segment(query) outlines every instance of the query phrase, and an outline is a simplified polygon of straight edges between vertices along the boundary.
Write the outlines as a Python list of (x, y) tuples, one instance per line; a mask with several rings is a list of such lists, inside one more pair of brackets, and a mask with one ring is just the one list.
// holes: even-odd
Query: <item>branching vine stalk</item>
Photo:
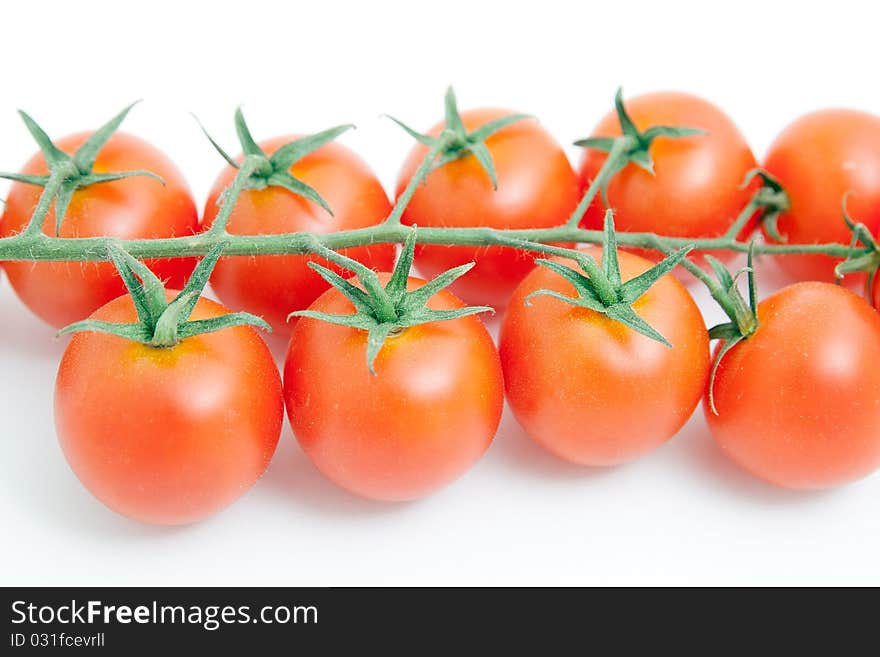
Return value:
[[(109, 261), (109, 247), (120, 247), (138, 259), (146, 259), (208, 255), (219, 243), (225, 243), (224, 256), (246, 256), (308, 254), (380, 243), (405, 243), (412, 229), (399, 221), (413, 194), (434, 167), (470, 153), (477, 157), (495, 183), (494, 165), (482, 141), (509, 124), (528, 117), (516, 114), (492, 122), (467, 133), (459, 117), (454, 95), (450, 89), (446, 98), (447, 127), (436, 137), (425, 136), (394, 120), (430, 149), (398, 199), (385, 222), (371, 227), (325, 234), (301, 232), (257, 235), (237, 235), (226, 232), (227, 220), (243, 190), (277, 184), (326, 206), (316, 191), (286, 173), (286, 169), (296, 159), (336, 137), (351, 126), (340, 126), (285, 145), (286, 152), (269, 157), (254, 143), (240, 110), (236, 112), (236, 129), (246, 155), (238, 164), (206, 133), (211, 142), (227, 162), (239, 169), (234, 180), (221, 199), (222, 207), (210, 229), (198, 235), (169, 238), (121, 240), (113, 237), (63, 238), (42, 233), (41, 228), (51, 206), (64, 186), (81, 174), (73, 158), (60, 154), (42, 130), (24, 114), (29, 130), (39, 136), (38, 141), (47, 158), (57, 162), (49, 176), (24, 178), (18, 174), (1, 174), (8, 178), (45, 187), (27, 228), (19, 234), (0, 239), (0, 261)], [(584, 214), (599, 192), (604, 192), (612, 176), (629, 162), (651, 171), (650, 144), (656, 137), (679, 138), (700, 133), (684, 127), (655, 126), (640, 133), (628, 117), (619, 91), (615, 101), (623, 132), (620, 137), (584, 139), (576, 143), (608, 152), (605, 163), (565, 225), (536, 229), (508, 229), (441, 227), (420, 227), (415, 229), (416, 243), (473, 246), (507, 246), (544, 254), (576, 257), (573, 250), (547, 245), (564, 242), (603, 244), (604, 231), (580, 228)], [(743, 227), (762, 206), (768, 216), (784, 211), (784, 191), (759, 171), (750, 175), (762, 177), (763, 185), (724, 235), (705, 238), (674, 237), (642, 232), (617, 232), (617, 245), (669, 253), (688, 246), (694, 251), (722, 251), (749, 252), (750, 242), (737, 239)], [(754, 254), (821, 254), (853, 260), (873, 253), (873, 245), (857, 246), (835, 243), (809, 244), (775, 243), (754, 245)], [(102, 144), (130, 110), (130, 106), (97, 132)], [(79, 184), (92, 184), (109, 181), (109, 175), (95, 181), (86, 176)], [(121, 172), (112, 178), (151, 174), (147, 172)]]
[[(129, 111), (130, 106), (105, 125), (73, 157), (62, 153), (28, 115), (21, 114), (49, 164), (49, 176), (0, 175), (20, 183), (40, 185), (44, 188), (31, 219), (21, 233), (0, 239), (0, 261), (106, 261), (118, 259), (119, 249), (139, 260), (176, 257), (215, 256), (222, 244), (223, 256), (316, 254), (351, 270), (351, 261), (338, 255), (335, 251), (379, 243), (415, 243), (470, 246), (502, 246), (571, 259), (587, 269), (592, 266), (578, 249), (554, 246), (560, 243), (602, 244), (608, 239), (605, 231), (580, 228), (582, 218), (599, 193), (604, 198), (612, 176), (630, 163), (654, 172), (649, 148), (654, 138), (685, 138), (702, 133), (688, 127), (654, 126), (640, 132), (627, 115), (620, 91), (614, 100), (622, 128), (620, 137), (593, 137), (576, 143), (607, 152), (606, 161), (566, 223), (552, 228), (510, 229), (404, 226), (400, 220), (418, 185), (423, 184), (433, 168), (460, 157), (474, 156), (497, 187), (494, 165), (484, 140), (510, 124), (528, 117), (519, 114), (500, 118), (469, 132), (465, 129), (451, 88), (446, 97), (446, 126), (436, 138), (418, 133), (396, 119), (392, 119), (429, 150), (384, 222), (370, 227), (324, 234), (298, 232), (282, 234), (238, 235), (227, 232), (227, 223), (243, 190), (278, 186), (309, 199), (332, 212), (316, 191), (288, 173), (292, 164), (351, 127), (340, 126), (288, 143), (271, 156), (264, 153), (252, 138), (240, 110), (235, 114), (236, 130), (245, 155), (240, 163), (235, 161), (208, 135), (212, 144), (229, 164), (239, 169), (231, 185), (219, 199), (222, 206), (210, 229), (196, 235), (154, 239), (119, 239), (111, 237), (64, 238), (43, 232), (43, 225), (54, 200), (59, 227), (70, 196), (82, 187), (138, 175), (156, 176), (142, 171), (95, 174), (91, 170), (96, 154)], [(776, 217), (788, 208), (784, 190), (764, 172), (753, 171), (743, 184), (758, 176), (763, 183), (723, 236), (699, 238), (667, 236), (643, 232), (616, 232), (617, 246), (653, 250), (667, 255), (685, 248), (692, 252), (723, 251), (759, 254), (822, 254), (847, 260), (839, 269), (843, 273), (877, 263), (880, 258), (875, 240), (866, 237), (864, 227), (852, 224), (854, 239), (850, 244), (755, 243), (738, 239), (741, 232), (756, 213), (762, 213), (774, 237)], [(686, 259), (680, 263), (704, 283), (731, 318), (737, 314), (727, 290), (704, 271)], [(384, 298), (381, 289), (369, 290), (380, 301)]]
[[(199, 256), (207, 255), (218, 243), (226, 243), (223, 256), (287, 255), (316, 253), (320, 247), (336, 250), (379, 243), (403, 243), (409, 234), (411, 227), (386, 222), (376, 226), (328, 234), (301, 232), (265, 235), (242, 235), (205, 233), (185, 237), (123, 240), (111, 237), (63, 238), (25, 232), (0, 239), (0, 261), (109, 261), (107, 248), (114, 244), (140, 259)], [(547, 245), (562, 242), (602, 244), (603, 231), (567, 226), (553, 228), (519, 229), (416, 227), (416, 243), (473, 246), (498, 245), (545, 253)], [(747, 253), (751, 247), (749, 242), (726, 236), (707, 238), (670, 237), (648, 232), (618, 232), (618, 246), (665, 252), (691, 246), (693, 251), (729, 251)], [(756, 255), (803, 254), (822, 254), (839, 258), (869, 255), (872, 251), (870, 247), (852, 247), (848, 244), (834, 243), (802, 244), (773, 244), (759, 243), (753, 248)]]

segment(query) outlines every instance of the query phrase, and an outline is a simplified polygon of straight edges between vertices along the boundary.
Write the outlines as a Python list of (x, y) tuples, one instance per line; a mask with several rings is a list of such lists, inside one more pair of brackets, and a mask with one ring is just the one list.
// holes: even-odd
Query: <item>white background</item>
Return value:
[[(869, 2), (801, 3), (616, 2), (593, 7), (578, 2), (377, 2), (189, 3), (155, 1), (137, 4), (73, 2), (5, 3), (0, 11), (0, 169), (17, 169), (35, 148), (14, 111), (25, 107), (53, 136), (96, 126), (133, 99), (145, 98), (124, 127), (160, 145), (182, 167), (200, 204), (221, 163), (187, 112), (195, 112), (228, 148), (235, 149), (232, 112), (242, 102), (256, 136), (313, 131), (352, 120), (360, 129), (342, 138), (369, 161), (389, 189), (411, 142), (379, 114), (387, 112), (424, 128), (441, 117), (444, 87), (455, 84), (462, 106), (501, 105), (535, 114), (564, 144), (586, 135), (609, 106), (616, 86), (623, 84), (628, 95), (665, 88), (693, 91), (718, 103), (740, 124), (759, 156), (783, 125), (805, 111), (835, 104), (880, 111), (877, 77), (876, 11)], [(671, 443), (637, 463), (606, 471), (585, 470), (560, 462), (533, 445), (508, 415), (486, 457), (457, 484), (418, 504), (384, 505), (356, 499), (323, 480), (301, 453), (287, 428), (265, 479), (231, 509), (199, 525), (175, 529), (144, 527), (108, 512), (81, 487), (65, 463), (55, 440), (51, 410), (54, 373), (65, 344), (20, 306), (4, 279), (0, 284), (0, 584), (210, 585), (473, 584), (843, 584), (880, 584), (880, 475), (831, 493), (798, 494), (772, 489), (728, 464), (713, 445), (699, 413)], [(709, 322), (720, 313), (696, 290)]]

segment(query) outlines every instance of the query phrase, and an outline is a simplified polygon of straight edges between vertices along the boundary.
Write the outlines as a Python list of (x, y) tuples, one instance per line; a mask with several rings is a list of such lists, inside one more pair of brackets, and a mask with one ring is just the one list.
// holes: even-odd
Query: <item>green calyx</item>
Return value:
[(838, 281), (848, 274), (859, 272), (867, 273), (866, 296), (871, 299), (873, 284), (880, 267), (880, 248), (876, 239), (864, 224), (855, 222), (850, 216), (847, 209), (847, 201), (849, 193), (844, 195), (842, 203), (843, 218), (852, 235), (849, 254), (846, 259), (835, 267), (835, 275)]
[(778, 222), (779, 216), (790, 209), (790, 198), (779, 181), (763, 169), (757, 168), (748, 172), (741, 188), (746, 189), (756, 177), (762, 182), (752, 199), (755, 209), (762, 210), (761, 220), (769, 237), (778, 242), (786, 242), (786, 237), (780, 234), (778, 228)]
[(612, 177), (631, 162), (654, 176), (653, 160), (650, 154), (650, 146), (657, 137), (678, 138), (705, 134), (705, 130), (681, 126), (653, 126), (643, 131), (639, 131), (627, 112), (623, 100), (622, 88), (618, 88), (615, 97), (615, 107), (621, 129), (621, 137), (594, 137), (582, 139), (573, 143), (578, 146), (599, 150), (608, 153), (607, 167), (603, 167), (601, 180), (597, 181), (602, 193), (603, 201), (607, 204), (607, 187)]
[(445, 97), (445, 127), (438, 137), (433, 137), (416, 131), (394, 117), (389, 117), (415, 139), (435, 151), (435, 157), (431, 163), (432, 169), (439, 168), (452, 161), (471, 155), (475, 157), (490, 179), (494, 188), (498, 188), (497, 175), (491, 154), (485, 143), (486, 139), (506, 127), (531, 116), (524, 114), (512, 114), (486, 123), (472, 131), (467, 130), (462, 120), (454, 91), (450, 86)]
[(168, 348), (176, 346), (182, 340), (196, 335), (214, 332), (234, 326), (251, 325), (271, 331), (270, 327), (263, 319), (248, 313), (232, 313), (204, 320), (190, 320), (196, 304), (225, 245), (220, 243), (199, 263), (183, 290), (172, 301), (168, 301), (164, 285), (149, 268), (121, 248), (111, 245), (108, 249), (108, 255), (116, 267), (134, 303), (139, 321), (132, 323), (117, 323), (88, 319), (69, 325), (60, 331), (59, 335), (88, 331), (103, 332), (157, 348)]
[[(718, 415), (714, 400), (714, 383), (718, 367), (727, 353), (740, 342), (749, 338), (758, 329), (757, 308), (757, 292), (753, 262), (755, 242), (753, 240), (748, 256), (747, 266), (732, 275), (722, 263), (710, 255), (704, 256), (717, 277), (717, 284), (713, 290), (713, 295), (728, 315), (731, 321), (712, 327), (709, 331), (709, 339), (723, 341), (712, 366), (709, 384), (709, 400), (711, 412)], [(742, 274), (748, 274), (748, 302), (743, 296), (736, 283)]]
[(637, 314), (631, 305), (649, 290), (651, 286), (683, 260), (692, 249), (687, 247), (680, 249), (635, 278), (623, 283), (619, 264), (617, 244), (612, 210), (605, 212), (603, 250), (601, 267), (590, 254), (578, 253), (571, 255), (586, 274), (552, 260), (538, 259), (536, 263), (560, 275), (574, 286), (577, 296), (571, 297), (552, 290), (542, 289), (531, 293), (526, 299), (527, 305), (534, 296), (550, 296), (575, 306), (583, 307), (602, 314), (642, 334), (667, 346), (672, 346), (661, 334)]
[(261, 190), (270, 187), (280, 187), (317, 204), (332, 216), (333, 212), (325, 201), (315, 189), (292, 175), (289, 170), (296, 162), (330, 142), (354, 126), (350, 124), (337, 126), (284, 144), (270, 156), (256, 143), (239, 107), (234, 116), (235, 127), (244, 158), (240, 164), (222, 148), (200, 123), (203, 132), (213, 146), (229, 165), (238, 170), (235, 180), (224, 192), (218, 200), (223, 209), (217, 215), (211, 228), (212, 232), (223, 232), (238, 195), (245, 189)]
[(434, 322), (452, 320), (483, 312), (495, 312), (489, 306), (473, 306), (455, 309), (437, 310), (428, 308), (427, 303), (437, 293), (446, 288), (472, 268), (474, 263), (465, 264), (442, 273), (421, 287), (408, 292), (407, 285), (413, 261), (416, 234), (414, 229), (409, 235), (390, 279), (383, 288), (376, 273), (358, 262), (317, 244), (315, 251), (335, 264), (356, 274), (362, 286), (358, 287), (335, 272), (315, 262), (307, 263), (326, 281), (350, 300), (355, 309), (355, 314), (341, 315), (309, 310), (296, 311), (289, 316), (305, 317), (362, 330), (367, 333), (366, 361), (370, 373), (375, 375), (374, 362), (387, 339), (413, 326)]
[(55, 204), (56, 235), (60, 234), (62, 222), (74, 192), (92, 185), (110, 182), (137, 176), (151, 177), (164, 185), (164, 181), (154, 173), (142, 170), (119, 172), (97, 173), (92, 170), (101, 149), (116, 131), (136, 103), (132, 103), (91, 135), (72, 156), (57, 147), (42, 128), (24, 111), (18, 111), (28, 130), (40, 148), (49, 170), (49, 175), (32, 175), (0, 172), (0, 178), (45, 188), (25, 233), (34, 234), (41, 232), (43, 221), (53, 200)]

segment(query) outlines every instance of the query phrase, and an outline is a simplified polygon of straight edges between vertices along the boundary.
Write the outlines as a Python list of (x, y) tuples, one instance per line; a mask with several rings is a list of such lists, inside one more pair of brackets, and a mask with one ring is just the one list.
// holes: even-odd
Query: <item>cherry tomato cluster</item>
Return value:
[[(725, 454), (753, 474), (782, 487), (820, 489), (852, 481), (880, 468), (880, 291), (876, 277), (869, 302), (834, 282), (838, 258), (802, 253), (773, 257), (795, 282), (751, 308), (752, 323), (738, 333), (720, 334), (714, 360), (704, 319), (684, 284), (672, 274), (656, 275), (657, 251), (620, 250), (608, 243), (579, 249), (584, 260), (549, 257), (505, 246), (407, 245), (399, 260), (411, 258), (425, 279), (409, 276), (409, 262), (395, 264), (396, 246), (380, 243), (345, 249), (340, 259), (324, 255), (219, 256), (203, 268), (193, 256), (145, 261), (151, 275), (126, 262), (3, 262), (11, 286), (30, 311), (58, 328), (89, 318), (88, 328), (116, 326), (115, 333), (84, 329), (71, 339), (58, 371), (55, 401), (57, 431), (65, 456), (82, 483), (109, 508), (147, 523), (178, 524), (200, 520), (233, 502), (257, 481), (270, 462), (281, 432), (284, 408), (300, 446), (323, 474), (352, 493), (378, 500), (414, 500), (452, 482), (481, 458), (496, 434), (505, 399), (522, 427), (538, 444), (567, 461), (593, 466), (623, 464), (658, 447), (678, 432), (702, 400), (710, 431)], [(115, 131), (96, 155), (93, 171), (149, 171), (162, 178), (130, 177), (73, 191), (61, 222), (50, 208), (42, 227), (43, 234), (74, 237), (163, 238), (209, 232), (247, 158), (255, 153), (282, 166), (239, 192), (224, 227), (232, 235), (322, 234), (381, 225), (393, 206), (368, 164), (346, 147), (328, 141), (309, 150), (296, 135), (254, 143), (241, 118), (239, 134), (245, 152), (221, 171), (200, 216), (182, 175), (168, 158), (140, 138)], [(533, 117), (505, 123), (506, 110), (452, 111), (423, 136), (402, 165), (395, 194), (403, 196), (436, 140), (445, 134), (450, 151), (431, 167), (402, 212), (401, 224), (424, 227), (546, 228), (563, 225), (613, 153), (601, 146), (627, 129), (613, 111), (596, 126), (577, 172), (553, 137)], [(618, 230), (696, 239), (723, 236), (748, 204), (758, 183), (749, 175), (759, 164), (737, 126), (717, 107), (694, 95), (658, 92), (628, 100), (628, 121), (645, 136), (652, 126), (690, 126), (693, 134), (644, 142), (651, 159), (621, 165), (591, 202), (581, 226), (606, 230), (610, 208)], [(760, 230), (768, 243), (814, 244), (852, 239), (840, 209), (875, 236), (880, 232), (880, 117), (837, 109), (812, 113), (786, 127), (759, 165), (786, 190), (789, 206), (769, 223), (757, 212), (741, 225), (740, 240)], [(0, 224), (0, 238), (24, 232), (42, 194), (30, 178), (50, 172), (43, 153), (26, 164), (9, 192)], [(260, 317), (289, 343), (282, 380), (267, 344), (252, 326), (209, 324), (228, 314)], [(497, 347), (475, 311), (464, 301), (504, 310)], [(83, 133), (57, 141), (56, 148), (71, 155), (91, 137)], [(586, 263), (601, 263), (605, 288), (593, 283)], [(198, 296), (202, 288), (209, 275), (220, 304)], [(690, 258), (702, 268), (722, 266), (703, 254)], [(353, 278), (359, 264), (376, 279)]]

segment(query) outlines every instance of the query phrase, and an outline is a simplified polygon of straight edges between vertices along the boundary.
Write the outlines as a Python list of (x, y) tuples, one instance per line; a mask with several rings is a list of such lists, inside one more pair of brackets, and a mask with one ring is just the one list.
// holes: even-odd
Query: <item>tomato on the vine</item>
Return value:
[[(532, 118), (525, 118), (509, 125), (489, 136), (484, 143), (492, 157), (498, 184), (496, 191), (489, 175), (472, 153), (434, 168), (416, 191), (402, 216), (402, 223), (422, 227), (481, 227), (518, 229), (551, 227), (563, 224), (576, 207), (579, 197), (577, 178), (563, 150), (553, 137)], [(490, 246), (478, 247), (435, 245), (419, 245), (416, 252), (416, 263), (422, 273), (430, 278), (455, 266), (474, 261), (476, 265), (472, 271), (453, 285), (452, 290), (465, 301), (501, 307), (506, 304), (514, 288), (533, 267), (534, 254), (506, 247)], [(397, 197), (401, 194), (428, 152), (428, 146), (420, 143), (415, 146), (406, 159), (397, 181)], [(462, 121), (468, 132), (513, 113), (499, 109), (479, 109), (460, 113)], [(446, 124), (440, 122), (427, 133), (436, 138)]]
[[(275, 450), (284, 418), (281, 379), (268, 347), (252, 327), (239, 326), (183, 339), (176, 347), (157, 348), (99, 332), (81, 332), (73, 337), (61, 361), (56, 384), (55, 401), (56, 426), (61, 447), (76, 476), (104, 504), (123, 515), (152, 524), (181, 524), (197, 521), (229, 505), (253, 485), (265, 470)], [(138, 320), (131, 297), (122, 296), (99, 309), (92, 318), (119, 324)], [(203, 320), (228, 313), (224, 306), (203, 298), (198, 300), (191, 319)]]
[[(141, 175), (94, 185), (74, 191), (61, 225), (60, 237), (87, 237), (110, 236), (124, 239), (161, 238), (192, 235), (198, 232), (198, 213), (186, 183), (176, 166), (157, 148), (137, 137), (116, 131), (99, 151), (93, 168), (95, 172), (151, 171), (165, 182)], [(8, 261), (3, 264), (13, 288), (24, 304), (41, 319), (58, 328), (85, 318), (104, 304), (125, 293), (125, 287), (112, 264), (103, 262), (30, 262)], [(43, 191), (40, 187), (17, 182), (11, 186), (0, 226), (0, 237), (8, 237), (22, 232), (27, 225)], [(146, 261), (151, 269), (172, 287), (182, 287), (195, 266), (195, 258), (175, 258)], [(65, 153), (73, 154), (92, 134), (82, 133), (58, 140), (55, 145)], [(22, 170), (22, 174), (41, 175), (49, 172), (44, 157), (42, 153), (34, 156)], [(42, 229), (44, 234), (55, 235), (56, 221), (53, 203), (44, 221)]]
[[(880, 117), (861, 111), (835, 109), (814, 112), (800, 118), (785, 128), (772, 144), (765, 159), (764, 168), (781, 182), (789, 197), (790, 209), (778, 218), (778, 233), (790, 243), (850, 242), (851, 234), (843, 218), (843, 202), (846, 195), (846, 211), (855, 222), (861, 222), (876, 236), (880, 230)], [(820, 254), (789, 254), (776, 257), (786, 271), (799, 280), (817, 280), (829, 282), (834, 281), (834, 266), (841, 260)]]
[[(382, 222), (390, 212), (391, 205), (381, 184), (365, 162), (351, 150), (337, 143), (328, 143), (293, 164), (289, 173), (317, 191), (332, 211), (332, 215), (315, 203), (281, 187), (271, 186), (261, 189), (246, 189), (240, 195), (227, 224), (227, 230), (232, 234), (255, 235), (307, 231), (321, 234), (368, 227)], [(212, 285), (219, 298), (230, 308), (248, 311), (262, 317), (272, 325), (274, 333), (287, 337), (292, 329), (286, 318), (292, 312), (307, 307), (330, 286), (307, 265), (311, 259), (329, 266), (327, 262), (315, 256), (283, 255), (279, 256), (235, 257), (220, 258), (211, 279)], [(382, 270), (390, 269), (394, 261), (395, 248), (393, 244), (374, 244), (340, 251), (373, 269)], [(218, 212), (218, 198), (233, 181), (237, 170), (228, 165), (216, 180), (205, 205), (203, 228), (209, 230)], [(285, 144), (295, 140), (296, 136), (275, 138), (259, 144), (268, 156)]]
[(758, 330), (731, 348), (720, 361), (712, 388), (716, 413), (712, 412), (707, 392), (704, 409), (711, 433), (724, 453), (750, 473), (780, 486), (796, 489), (816, 489), (837, 486), (863, 477), (880, 467), (880, 341), (880, 316), (855, 294), (839, 286), (814, 281), (787, 286), (757, 305)]
[[(606, 466), (627, 462), (655, 448), (673, 436), (691, 416), (703, 393), (709, 370), (709, 340), (700, 311), (684, 286), (668, 273), (632, 304), (633, 310), (672, 344), (671, 348), (593, 310), (570, 305), (559, 299), (544, 295), (525, 300), (537, 290), (548, 290), (570, 297), (574, 289), (571, 283), (549, 269), (539, 268), (528, 274), (513, 295), (501, 328), (500, 350), (508, 402), (524, 430), (540, 445), (563, 459), (583, 465)], [(618, 257), (624, 282), (646, 272), (653, 263), (633, 254), (621, 252)], [(594, 246), (586, 251), (598, 260), (602, 250)], [(560, 263), (571, 264), (562, 258), (552, 259)]]
[[(284, 388), (287, 411), (296, 439), (319, 470), (338, 485), (361, 496), (377, 500), (404, 501), (422, 497), (458, 478), (480, 458), (495, 436), (503, 406), (503, 379), (497, 351), (487, 330), (475, 315), (445, 321), (431, 322), (406, 328), (388, 338), (374, 362), (375, 374), (370, 373), (365, 362), (368, 335), (363, 330), (300, 317), (294, 328), (284, 370)], [(308, 310), (334, 314), (350, 314), (355, 307), (334, 287), (319, 297)], [(442, 290), (429, 299), (427, 307), (436, 310), (463, 308), (463, 304), (447, 290)], [(410, 276), (407, 288), (411, 290), (422, 286), (424, 281)], [(390, 275), (379, 274), (383, 285)]]
[[(608, 207), (614, 210), (618, 230), (632, 232), (652, 232), (675, 237), (715, 237), (723, 234), (749, 202), (755, 187), (742, 188), (748, 173), (756, 167), (756, 161), (745, 138), (730, 118), (714, 105), (699, 97), (679, 92), (662, 92), (643, 95), (626, 100), (626, 110), (638, 130), (643, 131), (653, 126), (687, 127), (704, 130), (705, 134), (674, 138), (657, 137), (648, 150), (653, 163), (654, 174), (630, 162), (612, 178), (607, 188)], [(598, 174), (607, 157), (607, 153), (587, 147), (583, 154), (579, 175), (584, 191)], [(622, 133), (617, 112), (611, 112), (602, 119), (592, 133), (594, 137), (616, 137)], [(601, 229), (605, 206), (599, 193), (581, 223), (587, 228)], [(739, 234), (744, 239), (755, 229), (754, 217)], [(656, 259), (656, 252), (638, 252), (645, 257)]]

